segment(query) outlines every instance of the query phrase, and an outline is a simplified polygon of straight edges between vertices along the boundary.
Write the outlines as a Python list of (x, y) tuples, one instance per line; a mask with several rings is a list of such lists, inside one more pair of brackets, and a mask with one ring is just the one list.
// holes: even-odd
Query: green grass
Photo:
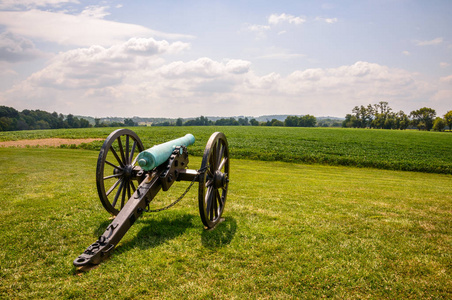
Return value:
[[(146, 148), (192, 132), (198, 141), (190, 148), (191, 155), (201, 156), (210, 134), (216, 131), (223, 131), (227, 136), (230, 146), (230, 151), (233, 158), (251, 159), (261, 161), (278, 161), (300, 163), (308, 163), (362, 167), (369, 167), (383, 169), (427, 172), (434, 173), (452, 174), (452, 134), (448, 133), (412, 131), (353, 129), (331, 128), (237, 127), (137, 127), (133, 128), (137, 133)], [(31, 139), (47, 137), (76, 138), (106, 138), (113, 128), (93, 128), (91, 129), (75, 129), (11, 132), (0, 132), (0, 140)], [(78, 148), (99, 150), (103, 142), (98, 141), (88, 144), (83, 144)]]
[[(109, 223), (109, 216), (97, 198), (94, 177), (97, 153), (93, 151), (62, 149), (9, 149), (0, 149), (0, 299), (208, 299), (212, 298), (227, 299), (284, 299), (329, 297), (339, 299), (387, 298), (450, 299), (452, 292), (452, 175), (447, 175), (332, 166), (310, 165), (235, 159), (231, 163), (231, 182), (224, 216), (226, 220), (213, 231), (204, 231), (198, 214), (196, 185), (177, 206), (158, 214), (146, 214), (137, 221), (108, 260), (89, 272), (78, 274), (71, 262), (101, 234)], [(188, 183), (174, 184), (169, 193), (160, 192), (156, 201), (160, 204), (168, 203), (182, 192)], [(190, 168), (197, 169), (200, 165), (200, 157), (190, 157)]]

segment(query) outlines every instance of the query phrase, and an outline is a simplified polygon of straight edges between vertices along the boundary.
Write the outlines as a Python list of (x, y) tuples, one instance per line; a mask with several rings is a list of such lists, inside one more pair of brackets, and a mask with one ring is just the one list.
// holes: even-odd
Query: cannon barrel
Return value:
[(138, 163), (143, 170), (149, 171), (165, 162), (169, 158), (176, 147), (181, 146), (187, 147), (195, 143), (195, 137), (191, 134), (186, 134), (185, 136), (180, 138), (169, 141), (152, 147), (139, 153), (137, 157)]

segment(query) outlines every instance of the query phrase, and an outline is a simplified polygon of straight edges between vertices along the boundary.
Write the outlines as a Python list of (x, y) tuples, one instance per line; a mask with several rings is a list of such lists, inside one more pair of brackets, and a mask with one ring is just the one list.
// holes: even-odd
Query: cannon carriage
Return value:
[(226, 201), (229, 181), (229, 156), (228, 143), (224, 134), (220, 132), (213, 133), (208, 141), (203, 155), (200, 170), (188, 169), (188, 154), (187, 147), (195, 142), (194, 136), (190, 134), (145, 150), (141, 141), (135, 132), (128, 129), (118, 129), (110, 134), (103, 144), (99, 154), (96, 170), (96, 184), (100, 200), (103, 206), (114, 218), (103, 234), (79, 256), (73, 262), (74, 266), (79, 267), (98, 264), (109, 255), (136, 220), (145, 212), (149, 210), (149, 205), (160, 190), (167, 191), (176, 181), (189, 181), (190, 185), (187, 189), (177, 200), (166, 207), (155, 211), (166, 209), (179, 202), (194, 183), (198, 182), (198, 203), (200, 216), (205, 229), (213, 229), (221, 221)]

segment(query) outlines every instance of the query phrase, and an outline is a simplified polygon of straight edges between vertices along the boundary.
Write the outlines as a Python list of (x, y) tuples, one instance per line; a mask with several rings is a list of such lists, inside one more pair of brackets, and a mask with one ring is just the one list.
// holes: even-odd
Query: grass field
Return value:
[[(279, 161), (299, 163), (315, 163), (319, 164), (377, 168), (381, 169), (415, 171), (448, 174), (452, 174), (452, 133), (437, 132), (384, 130), (325, 128), (247, 127), (136, 127), (132, 128), (142, 140), (146, 148), (192, 132), (198, 141), (190, 148), (191, 155), (201, 156), (210, 134), (217, 130), (225, 133), (230, 144), (230, 151), (233, 158), (251, 159), (261, 161)], [(12, 132), (0, 132), (0, 141), (20, 139), (32, 139), (52, 137), (65, 138), (105, 138), (115, 129), (109, 128), (92, 128), (88, 129), (54, 130)], [(102, 145), (102, 141), (98, 141), (78, 147), (98, 151)]]
[[(452, 175), (318, 165), (308, 165), (266, 161), (234, 159), (231, 163), (231, 182), (223, 222), (214, 231), (204, 231), (198, 214), (196, 189), (189, 192), (182, 202), (170, 210), (155, 214), (146, 214), (137, 221), (108, 260), (89, 272), (79, 273), (72, 265), (73, 260), (98, 238), (109, 223), (109, 214), (102, 208), (95, 189), (94, 173), (98, 153), (94, 151), (44, 148), (0, 148), (0, 299), (212, 299), (281, 299), (330, 297), (340, 299), (403, 299), (451, 299), (452, 293)], [(185, 189), (188, 183), (176, 183), (168, 193), (158, 193), (157, 205), (169, 203)], [(239, 157), (245, 146), (235, 145), (235, 141), (245, 140), (235, 128), (228, 128), (228, 138), (235, 155)], [(192, 128), (200, 143), (197, 147), (203, 149), (208, 135)], [(190, 167), (196, 170), (200, 165), (200, 158), (191, 156)], [(278, 129), (265, 131), (265, 136), (278, 137)], [(146, 139), (155, 132), (143, 131), (138, 134)]]

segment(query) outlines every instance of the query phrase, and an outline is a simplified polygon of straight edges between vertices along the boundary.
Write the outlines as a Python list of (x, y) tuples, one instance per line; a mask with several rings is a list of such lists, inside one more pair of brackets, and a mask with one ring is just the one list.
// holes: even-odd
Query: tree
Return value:
[(31, 129), (27, 122), (26, 122), (22, 119), (20, 119), (17, 121), (16, 130), (27, 130)]
[(213, 125), (213, 122), (207, 119), (209, 118), (202, 116), (199, 117), (193, 120), (189, 120), (183, 125), (188, 126), (204, 126)]
[(394, 129), (396, 122), (395, 114), (392, 112), (392, 108), (389, 107), (388, 102), (380, 101), (379, 103), (374, 105), (373, 108), (369, 105), (368, 107), (369, 111), (368, 113), (372, 116), (370, 119), (370, 123), (372, 128), (387, 129)]
[(354, 125), (353, 127), (363, 128), (366, 126), (364, 121), (366, 116), (366, 109), (365, 107), (361, 105), (361, 107), (357, 106), (354, 107), (352, 111), (356, 120)]
[(66, 121), (70, 128), (74, 128), (75, 123), (75, 119), (77, 119), (71, 114), (69, 114), (68, 116), (67, 114)]
[(182, 126), (183, 124), (183, 119), (182, 118), (178, 118), (176, 121), (176, 126)]
[[(397, 113), (393, 112), (387, 101), (381, 101), (377, 104), (368, 104), (367, 107), (363, 106), (355, 106), (352, 111), (352, 114), (347, 114), (344, 121), (342, 123), (342, 127), (365, 128), (363, 127), (382, 129), (405, 129), (410, 125), (410, 119), (402, 110)], [(410, 116), (415, 116), (416, 113), (419, 113), (418, 119), (413, 119), (411, 122), (412, 125), (417, 126), (422, 118), (422, 124), (428, 124), (430, 129), (433, 123), (428, 121), (429, 108), (424, 108), (417, 111), (413, 111)], [(424, 113), (427, 116), (424, 120)]]
[(403, 130), (407, 128), (409, 125), (409, 119), (407, 115), (402, 111), (399, 111), (395, 116), (396, 124), (396, 128), (399, 129)]
[(298, 126), (299, 120), (300, 119), (296, 116), (287, 116), (284, 122), (284, 126), (289, 127), (294, 127)]
[(5, 106), (0, 106), (0, 131), (5, 131), (16, 130), (17, 125), (17, 121), (18, 121), (20, 117), (20, 113), (16, 110), (13, 108)]
[(444, 116), (444, 120), (447, 125), (452, 132), (452, 110), (450, 111), (448, 111)]
[(342, 123), (342, 127), (347, 128), (354, 128), (358, 127), (359, 121), (358, 123), (357, 117), (351, 114), (347, 114), (345, 117), (345, 119)]
[(5, 117), (14, 119), (18, 119), (19, 117), (19, 112), (15, 109), (11, 107), (4, 106), (0, 106), (0, 117)]
[(271, 122), (271, 126), (284, 126), (284, 123), (283, 122), (276, 119), (272, 119)]
[(81, 118), (80, 121), (80, 128), (88, 128), (92, 126), (89, 122), (89, 121), (83, 118)]
[(433, 122), (436, 116), (436, 111), (433, 109), (425, 107), (422, 108), (411, 112), (410, 115), (412, 118), (412, 122), (413, 126), (417, 127), (419, 130), (424, 129), (428, 131), (433, 127)]
[(298, 126), (301, 127), (315, 127), (315, 126), (317, 122), (316, 118), (314, 116), (307, 114), (309, 115), (302, 116), (299, 120)]
[(239, 122), (232, 117), (231, 117), (228, 119), (222, 118), (217, 120), (214, 124), (217, 126), (236, 126), (240, 125)]
[(250, 125), (247, 117), (246, 116), (243, 120), (243, 118), (239, 118), (238, 121), (239, 125), (242, 126), (246, 126)]
[(250, 124), (253, 126), (258, 126), (259, 124), (259, 122), (255, 119), (254, 118), (250, 120)]
[(132, 127), (137, 125), (133, 120), (133, 119), (126, 118), (125, 120), (124, 118), (124, 124), (125, 126), (129, 126)]
[(433, 130), (436, 131), (444, 131), (445, 126), (446, 128), (446, 123), (443, 118), (437, 117), (434, 122), (433, 125)]
[(13, 118), (3, 117), (4, 116), (0, 117), (0, 131), (5, 131), (14, 130), (12, 125), (13, 125)]
[(36, 128), (34, 129), (50, 129), (50, 127), (49, 123), (44, 120), (38, 120), (36, 123)]

